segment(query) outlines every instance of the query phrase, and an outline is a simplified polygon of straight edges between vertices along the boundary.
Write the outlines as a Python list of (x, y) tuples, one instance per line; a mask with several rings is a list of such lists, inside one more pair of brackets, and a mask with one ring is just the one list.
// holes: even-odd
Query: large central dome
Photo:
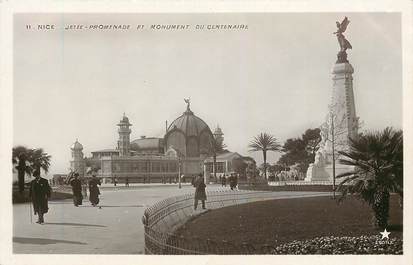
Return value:
[(190, 110), (188, 102), (187, 110), (179, 117), (174, 120), (170, 125), (167, 130), (165, 137), (166, 149), (171, 147), (178, 150), (183, 155), (187, 157), (198, 157), (209, 154), (211, 149), (211, 142), (213, 138), (212, 132), (207, 124), (200, 118), (194, 115), (194, 113)]
[(201, 119), (193, 114), (193, 112), (189, 110), (187, 110), (179, 117), (172, 122), (168, 129), (168, 131), (172, 130), (173, 129), (177, 129), (183, 132), (187, 137), (192, 136), (196, 136), (200, 135), (201, 132), (206, 129), (209, 129), (208, 125)]

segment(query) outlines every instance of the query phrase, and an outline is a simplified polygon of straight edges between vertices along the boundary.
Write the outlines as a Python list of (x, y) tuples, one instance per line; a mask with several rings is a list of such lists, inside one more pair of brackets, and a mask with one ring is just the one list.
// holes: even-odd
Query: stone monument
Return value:
[(339, 163), (339, 151), (347, 151), (349, 148), (349, 138), (355, 139), (358, 134), (358, 119), (356, 115), (353, 88), (353, 79), (352, 75), (354, 70), (347, 58), (346, 50), (353, 48), (343, 34), (350, 22), (346, 16), (342, 23), (336, 22), (338, 30), (334, 33), (337, 37), (340, 46), (340, 50), (337, 55), (337, 60), (333, 67), (332, 74), (333, 81), (331, 103), (329, 107), (329, 112), (324, 123), (321, 127), (322, 140), (319, 145), (319, 149), (316, 156), (314, 163), (309, 165), (305, 181), (332, 181), (334, 172), (336, 176), (342, 173), (352, 170), (352, 167), (345, 165)]

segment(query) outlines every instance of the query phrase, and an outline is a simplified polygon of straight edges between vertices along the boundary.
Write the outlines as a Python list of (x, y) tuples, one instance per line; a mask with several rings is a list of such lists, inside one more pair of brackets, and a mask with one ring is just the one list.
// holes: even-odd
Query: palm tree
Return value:
[(23, 194), (24, 188), (24, 178), (26, 174), (30, 175), (36, 170), (42, 169), (47, 173), (50, 166), (50, 160), (51, 156), (46, 153), (44, 153), (42, 148), (36, 149), (30, 149), (26, 147), (22, 146), (18, 146), (13, 148), (12, 153), (12, 162), (18, 172), (18, 180), (19, 192)]
[(374, 225), (385, 229), (388, 223), (389, 207), (389, 198), (391, 192), (398, 193), (402, 200), (403, 194), (403, 134), (401, 130), (396, 131), (391, 128), (387, 128), (381, 132), (374, 132), (359, 136), (357, 140), (350, 140), (350, 150), (347, 152), (339, 152), (343, 157), (339, 160), (343, 164), (353, 166), (355, 170), (338, 175), (338, 178), (344, 178), (337, 189), (342, 193), (342, 200), (346, 194), (357, 194), (372, 207), (374, 214)]
[(30, 175), (32, 171), (30, 167), (26, 165), (27, 160), (30, 155), (31, 149), (29, 149), (23, 146), (17, 146), (12, 149), (12, 162), (18, 172), (18, 182), (19, 192), (23, 194), (24, 188), (24, 178), (26, 174)]
[(33, 149), (32, 153), (31, 151), (30, 161), (32, 169), (33, 170), (38, 170), (43, 169), (45, 173), (47, 173), (50, 166), (50, 162), (51, 156), (44, 152), (42, 148), (37, 148), (39, 149)]
[(269, 134), (265, 133), (261, 133), (255, 137), (254, 138), (250, 143), (248, 147), (250, 148), (250, 152), (257, 151), (262, 151), (263, 155), (264, 165), (264, 174), (265, 178), (267, 178), (266, 169), (267, 165), (266, 160), (267, 151), (275, 151), (279, 152), (281, 150), (281, 146), (277, 141), (277, 139), (273, 136)]

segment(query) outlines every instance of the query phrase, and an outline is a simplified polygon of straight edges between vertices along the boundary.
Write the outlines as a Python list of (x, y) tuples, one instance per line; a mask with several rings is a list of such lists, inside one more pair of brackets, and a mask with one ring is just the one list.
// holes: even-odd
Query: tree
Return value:
[(374, 224), (381, 228), (386, 228), (388, 221), (390, 192), (395, 192), (399, 194), (401, 199), (403, 196), (403, 134), (401, 130), (396, 131), (391, 128), (387, 128), (381, 132), (372, 132), (361, 136), (357, 139), (350, 139), (350, 151), (339, 151), (342, 156), (340, 163), (347, 165), (354, 166), (354, 171), (343, 173), (336, 177), (345, 179), (339, 185), (338, 190), (342, 192), (342, 198), (349, 193), (352, 194), (357, 194), (372, 207), (374, 214)]
[(282, 148), (282, 150), (284, 154), (279, 158), (278, 163), (284, 165), (290, 166), (307, 160), (307, 156), (306, 145), (304, 141), (302, 139), (298, 138), (289, 138), (291, 139), (287, 139)]
[[(347, 150), (349, 146), (351, 137), (357, 138), (357, 134), (353, 135), (349, 135), (349, 131), (348, 116), (339, 111), (344, 109), (344, 102), (340, 105), (334, 104), (329, 106), (329, 113), (324, 124), (320, 127), (323, 140), (331, 146), (331, 159), (333, 174), (333, 198), (335, 198), (336, 184), (336, 161), (340, 159), (341, 152)], [(355, 123), (351, 129), (357, 132), (359, 128), (359, 123), (358, 118)]]
[(84, 159), (85, 163), (86, 168), (87, 166), (86, 174), (88, 174), (97, 173), (101, 168), (100, 164), (100, 160), (93, 159), (92, 157), (90, 158), (85, 157)]
[(306, 173), (307, 170), (310, 163), (314, 162), (315, 154), (319, 147), (319, 144), (321, 140), (320, 129), (316, 128), (314, 129), (307, 129), (301, 138), (293, 138), (287, 139), (283, 146), (282, 150), (284, 154), (280, 157), (277, 163), (279, 167), (283, 167), (296, 165), (298, 170), (301, 175)]
[(257, 174), (257, 171), (259, 174), (259, 172), (256, 165), (256, 161), (251, 157), (247, 156), (243, 156), (243, 161), (247, 164), (246, 171), (247, 178), (250, 177), (254, 178)]
[(245, 160), (241, 157), (237, 158), (234, 158), (232, 162), (232, 165), (233, 171), (237, 173), (241, 176), (245, 176), (246, 174), (246, 170), (248, 166), (248, 164), (244, 161)]
[(267, 159), (267, 151), (271, 151), (278, 152), (281, 150), (281, 145), (280, 145), (275, 137), (269, 134), (265, 133), (261, 133), (255, 137), (254, 138), (250, 143), (248, 147), (250, 148), (250, 152), (261, 151), (262, 151), (263, 155), (264, 165), (264, 175), (266, 179), (267, 177), (266, 171)]
[(47, 173), (50, 166), (50, 162), (51, 156), (44, 152), (42, 148), (37, 148), (39, 149), (33, 149), (31, 153), (30, 160), (31, 166), (33, 169), (34, 170), (38, 170), (43, 169), (45, 173)]
[(18, 182), (19, 192), (23, 194), (24, 188), (24, 178), (26, 174), (32, 175), (31, 174), (32, 172), (30, 166), (29, 168), (26, 164), (29, 154), (31, 150), (23, 146), (18, 146), (13, 148), (12, 153), (12, 162), (18, 172)]
[(18, 146), (13, 148), (12, 153), (12, 162), (18, 172), (18, 180), (19, 192), (23, 194), (24, 188), (24, 178), (26, 174), (30, 175), (36, 170), (43, 169), (47, 173), (50, 166), (50, 162), (51, 156), (44, 152), (42, 148), (36, 149), (30, 149), (24, 146)]
[(303, 135), (302, 134), (302, 139), (304, 142), (306, 147), (305, 148), (308, 154), (309, 153), (311, 156), (311, 162), (315, 161), (314, 160), (315, 155), (319, 148), (319, 143), (322, 141), (321, 136), (320, 132), (321, 132), (320, 128), (317, 128), (313, 129), (307, 129)]

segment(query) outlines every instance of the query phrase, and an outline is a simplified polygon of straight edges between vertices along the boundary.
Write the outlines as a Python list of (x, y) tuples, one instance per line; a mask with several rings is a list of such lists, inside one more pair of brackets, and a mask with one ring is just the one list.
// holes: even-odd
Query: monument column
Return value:
[(340, 50), (337, 55), (337, 60), (332, 69), (332, 79), (333, 83), (332, 88), (331, 104), (329, 106), (329, 112), (327, 116), (326, 121), (321, 127), (322, 139), (319, 149), (316, 156), (315, 163), (310, 164), (307, 172), (306, 181), (332, 181), (334, 177), (342, 173), (352, 170), (352, 168), (338, 163), (338, 151), (349, 151), (349, 138), (355, 139), (358, 134), (358, 119), (356, 115), (353, 87), (353, 76), (354, 70), (347, 58), (346, 50), (353, 48), (343, 34), (350, 22), (346, 16), (342, 23), (337, 22), (338, 29), (335, 33), (337, 37), (340, 46)]

